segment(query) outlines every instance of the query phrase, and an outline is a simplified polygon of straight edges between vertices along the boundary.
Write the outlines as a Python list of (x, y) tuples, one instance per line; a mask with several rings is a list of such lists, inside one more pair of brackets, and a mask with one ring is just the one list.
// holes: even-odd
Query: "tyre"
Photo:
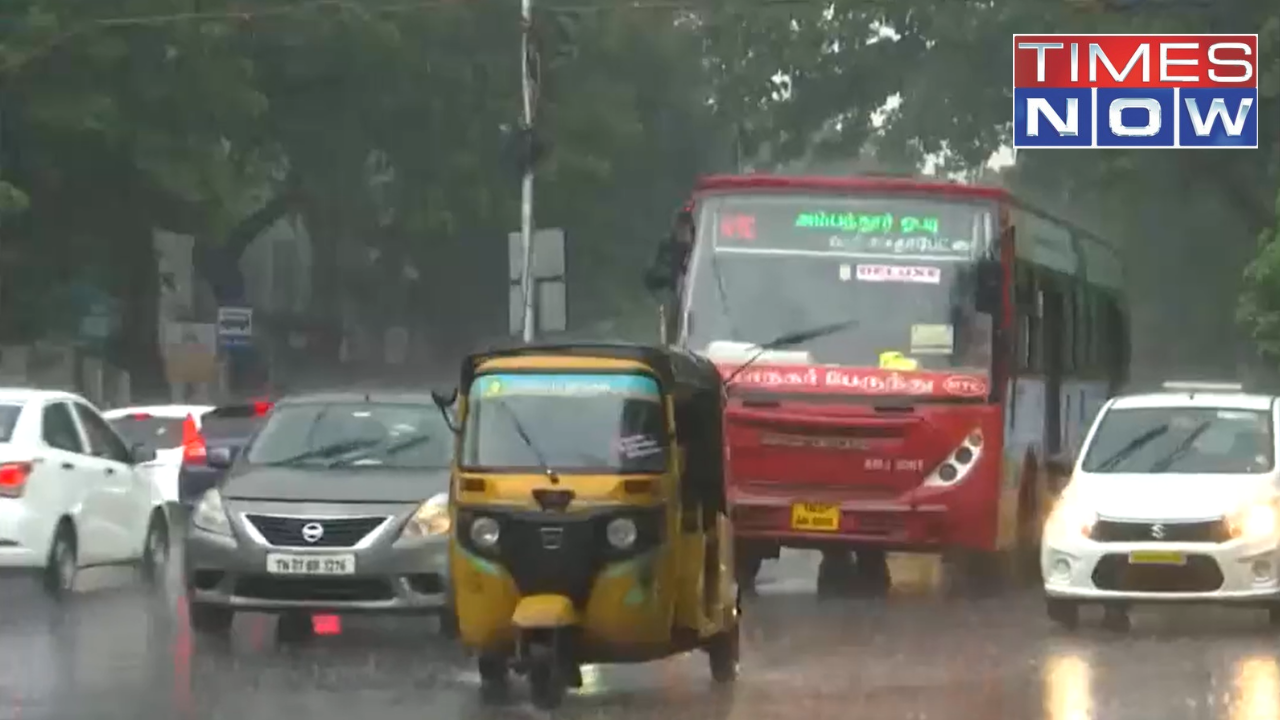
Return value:
[(730, 628), (711, 637), (706, 647), (711, 674), (714, 682), (724, 684), (732, 683), (737, 679), (739, 671), (740, 643), (740, 625), (737, 621)]
[(505, 699), (509, 686), (509, 666), (506, 658), (489, 656), (480, 656), (477, 660), (477, 666), (480, 678), (480, 687), (482, 698), (486, 700), (495, 701)]
[(1071, 601), (1050, 598), (1046, 600), (1046, 612), (1049, 619), (1057, 625), (1067, 630), (1075, 630), (1079, 624), (1079, 605)]
[(1127, 607), (1120, 606), (1107, 606), (1104, 610), (1104, 616), (1102, 622), (1102, 627), (1110, 632), (1121, 633), (1127, 633), (1131, 627), (1131, 622)]
[(208, 635), (222, 635), (228, 632), (234, 619), (234, 611), (227, 607), (215, 605), (191, 602), (189, 606), (189, 622), (191, 627), (196, 633)]
[(457, 639), (460, 633), (459, 626), (459, 620), (456, 611), (452, 608), (446, 608), (437, 615), (438, 631), (441, 637), (451, 640)]
[(155, 511), (151, 518), (144, 543), (143, 555), (140, 562), (140, 571), (143, 579), (147, 584), (158, 585), (163, 584), (170, 554), (170, 536), (168, 523), (165, 518), (162, 511)]
[(536, 663), (529, 668), (529, 678), (532, 704), (537, 708), (543, 710), (553, 710), (560, 707), (567, 689), (564, 674), (553, 660), (548, 660)]
[(42, 577), (42, 586), (50, 598), (56, 601), (63, 601), (73, 593), (75, 581), (78, 571), (78, 556), (75, 532), (69, 522), (64, 521), (57, 530), (49, 552), (48, 561)]
[(746, 594), (754, 593), (756, 586), (756, 579), (762, 566), (764, 558), (757, 553), (745, 551), (735, 556), (735, 574), (738, 585)]

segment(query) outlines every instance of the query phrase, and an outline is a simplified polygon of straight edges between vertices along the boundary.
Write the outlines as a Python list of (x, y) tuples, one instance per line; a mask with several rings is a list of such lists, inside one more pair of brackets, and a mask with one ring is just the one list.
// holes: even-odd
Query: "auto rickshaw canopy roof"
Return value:
[(470, 387), (482, 365), (495, 360), (529, 358), (550, 358), (561, 357), (578, 361), (586, 360), (627, 361), (640, 364), (650, 369), (660, 382), (664, 392), (680, 394), (681, 390), (705, 390), (723, 388), (723, 380), (716, 366), (708, 360), (683, 349), (618, 341), (614, 342), (586, 342), (521, 345), (478, 352), (467, 356), (462, 363), (460, 390), (464, 392)]

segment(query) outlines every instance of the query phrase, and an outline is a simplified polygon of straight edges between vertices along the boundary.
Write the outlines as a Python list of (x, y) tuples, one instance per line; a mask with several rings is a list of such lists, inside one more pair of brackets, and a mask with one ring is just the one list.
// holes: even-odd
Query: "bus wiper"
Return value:
[(1211, 421), (1206, 420), (1195, 427), (1183, 440), (1180, 444), (1164, 457), (1152, 463), (1150, 472), (1155, 473), (1167, 472), (1170, 468), (1190, 450), (1195, 440), (1209, 428)]
[(1097, 471), (1106, 472), (1113, 468), (1156, 438), (1168, 432), (1170, 426), (1166, 424), (1148, 430), (1132, 439), (1117, 451), (1097, 465)]
[(550, 467), (546, 457), (531, 437), (518, 415), (504, 400), (498, 398), (493, 401), (502, 408), (510, 419), (516, 432), (523, 442), (534, 455), (536, 460), (543, 471), (554, 482), (558, 482), (556, 474)]
[(756, 351), (743, 363), (739, 366), (725, 379), (724, 384), (728, 385), (738, 376), (747, 369), (768, 351), (791, 347), (836, 333), (859, 324), (857, 320), (846, 320), (840, 322), (827, 324), (801, 331), (782, 334), (763, 344), (758, 346)]

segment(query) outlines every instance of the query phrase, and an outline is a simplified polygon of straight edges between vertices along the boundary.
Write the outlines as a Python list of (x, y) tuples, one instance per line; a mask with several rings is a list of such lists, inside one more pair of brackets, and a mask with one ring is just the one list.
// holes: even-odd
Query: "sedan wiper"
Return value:
[(376, 445), (379, 441), (367, 439), (353, 439), (333, 443), (317, 448), (280, 460), (264, 464), (285, 466), (297, 464), (316, 459), (326, 459), (338, 455)]
[(329, 467), (337, 467), (344, 466), (373, 457), (374, 455), (391, 456), (419, 446), (432, 440), (433, 436), (425, 433), (406, 437), (394, 443), (379, 447), (377, 444), (357, 449), (364, 451), (350, 456), (337, 458), (329, 463)]
[(1191, 449), (1195, 440), (1209, 428), (1212, 422), (1206, 420), (1194, 428), (1183, 440), (1180, 444), (1164, 457), (1152, 463), (1150, 472), (1155, 473), (1166, 472)]

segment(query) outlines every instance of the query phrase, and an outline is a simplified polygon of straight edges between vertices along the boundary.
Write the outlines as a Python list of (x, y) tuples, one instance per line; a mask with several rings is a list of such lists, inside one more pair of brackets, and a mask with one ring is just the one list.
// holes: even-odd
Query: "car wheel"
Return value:
[(149, 524), (144, 544), (143, 556), (140, 562), (140, 568), (143, 580), (149, 584), (163, 584), (164, 579), (170, 553), (169, 528), (162, 511), (157, 510), (153, 514)]
[(191, 602), (189, 606), (189, 622), (192, 629), (198, 633), (210, 635), (223, 635), (230, 629), (234, 619), (234, 611), (227, 607), (202, 603)]
[(1075, 630), (1079, 623), (1079, 607), (1077, 603), (1065, 600), (1051, 598), (1046, 600), (1046, 612), (1050, 620), (1059, 626), (1067, 630)]
[(72, 594), (78, 570), (77, 544), (74, 530), (69, 522), (65, 521), (58, 528), (51, 546), (42, 584), (47, 594), (54, 600), (61, 601)]
[(740, 624), (735, 621), (731, 627), (711, 637), (706, 647), (711, 674), (714, 682), (720, 684), (726, 684), (734, 682), (737, 678), (739, 670), (740, 644)]

